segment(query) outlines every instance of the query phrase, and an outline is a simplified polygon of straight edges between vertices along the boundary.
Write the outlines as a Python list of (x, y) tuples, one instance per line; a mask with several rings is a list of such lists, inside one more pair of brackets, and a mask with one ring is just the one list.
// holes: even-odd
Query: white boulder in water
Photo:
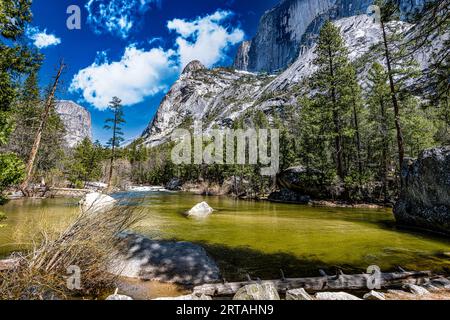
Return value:
[(187, 212), (189, 213), (187, 213), (189, 217), (196, 217), (203, 218), (208, 216), (213, 213), (214, 209), (209, 206), (208, 203), (204, 202), (202, 202), (193, 207), (192, 209)]
[(83, 213), (87, 212), (91, 213), (95, 213), (107, 211), (112, 209), (116, 205), (117, 201), (113, 198), (107, 195), (102, 194), (98, 193), (88, 193), (79, 203), (81, 209)]

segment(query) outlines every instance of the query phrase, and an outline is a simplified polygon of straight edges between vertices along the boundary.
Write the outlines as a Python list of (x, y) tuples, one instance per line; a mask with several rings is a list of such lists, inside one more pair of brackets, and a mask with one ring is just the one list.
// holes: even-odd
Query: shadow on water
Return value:
[[(247, 281), (249, 276), (253, 279), (280, 279), (283, 273), (286, 278), (312, 277), (320, 276), (319, 269), (323, 270), (330, 275), (335, 275), (339, 269), (347, 273), (359, 273), (365, 271), (354, 267), (344, 265), (338, 266), (328, 264), (313, 256), (301, 258), (291, 254), (283, 252), (271, 253), (266, 253), (247, 247), (231, 247), (219, 244), (214, 244), (198, 241), (193, 243), (204, 248), (210, 256), (217, 264), (221, 272), (221, 276), (228, 281)], [(172, 241), (179, 241), (175, 239)]]
[[(217, 264), (221, 272), (222, 277), (228, 281), (247, 281), (249, 276), (253, 279), (260, 279), (264, 280), (273, 279), (280, 279), (283, 275), (287, 278), (316, 277), (320, 276), (320, 270), (325, 271), (329, 275), (336, 275), (340, 270), (346, 274), (354, 274), (365, 273), (368, 267), (378, 263), (369, 263), (358, 266), (347, 264), (330, 264), (319, 259), (313, 255), (300, 257), (284, 252), (266, 253), (247, 247), (242, 246), (238, 247), (232, 247), (219, 244), (213, 244), (201, 241), (194, 241), (193, 243), (204, 248), (210, 256)], [(382, 268), (382, 272), (392, 272), (399, 271), (399, 266), (411, 271), (422, 271), (429, 270), (429, 268), (422, 268), (420, 263), (415, 260), (427, 260), (435, 263), (435, 267), (431, 270), (438, 274), (450, 275), (450, 264), (441, 264), (443, 257), (442, 253), (437, 252), (431, 255), (427, 254), (422, 254), (415, 252), (412, 256), (410, 252), (400, 252), (393, 250), (387, 248), (385, 254), (389, 254), (402, 256), (402, 264), (392, 264)], [(171, 241), (180, 241), (174, 239)]]

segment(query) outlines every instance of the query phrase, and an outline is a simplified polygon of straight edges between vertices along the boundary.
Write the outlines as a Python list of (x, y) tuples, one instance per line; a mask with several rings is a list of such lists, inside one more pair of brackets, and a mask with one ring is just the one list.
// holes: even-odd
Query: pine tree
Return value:
[(31, 5), (31, 0), (0, 1), (0, 149), (0, 203), (2, 198), (1, 192), (10, 185), (19, 183), (24, 177), (24, 166), (22, 161), (13, 153), (4, 151), (4, 147), (8, 142), (9, 137), (14, 128), (14, 123), (12, 115), (12, 111), (17, 104), (17, 97), (18, 89), (21, 84), (20, 80), (21, 76), (29, 74), (39, 68), (42, 57), (34, 51), (29, 49), (22, 41), (17, 41), (22, 38), (25, 31), (26, 25), (32, 20)]
[(104, 128), (108, 130), (112, 130), (112, 136), (106, 145), (111, 148), (110, 161), (110, 167), (108, 179), (108, 186), (111, 187), (112, 176), (113, 174), (114, 163), (116, 156), (116, 151), (124, 140), (123, 136), (124, 134), (122, 130), (121, 125), (125, 123), (124, 115), (122, 107), (121, 100), (117, 97), (113, 97), (112, 101), (110, 102), (109, 106), (115, 118), (109, 118), (105, 120), (105, 124)]
[(75, 147), (70, 165), (69, 166), (69, 180), (73, 185), (81, 187), (81, 186), (85, 187), (86, 182), (98, 179), (101, 177), (101, 161), (103, 160), (102, 147), (98, 141), (93, 144), (88, 137), (86, 138)]
[[(353, 138), (357, 130), (359, 136), (358, 119), (358, 111), (360, 103), (360, 91), (357, 84), (354, 70), (349, 61), (348, 56), (348, 52), (341, 36), (339, 28), (327, 21), (321, 30), (315, 52), (317, 57), (314, 62), (318, 69), (313, 78), (310, 85), (313, 93), (312, 102), (306, 109), (314, 110), (321, 115), (317, 116), (310, 113), (311, 121), (317, 123), (315, 129), (321, 131), (320, 135), (325, 135), (325, 139), (332, 139), (334, 146), (334, 157), (336, 172), (341, 181), (344, 182), (349, 170), (350, 164), (345, 162), (345, 157), (349, 157), (351, 149), (347, 145), (345, 140)], [(361, 162), (360, 151), (360, 143), (357, 142), (358, 161)]]
[(394, 120), (397, 137), (398, 161), (398, 168), (401, 169), (405, 155), (405, 143), (403, 134), (403, 130), (401, 122), (401, 110), (400, 95), (407, 90), (405, 82), (412, 79), (417, 76), (417, 65), (412, 56), (406, 53), (406, 48), (402, 43), (405, 39), (403, 32), (396, 23), (388, 24), (399, 19), (399, 5), (398, 1), (392, 0), (378, 0), (374, 3), (380, 7), (380, 26), (382, 33), (382, 49), (388, 77), (390, 93), (394, 114)]

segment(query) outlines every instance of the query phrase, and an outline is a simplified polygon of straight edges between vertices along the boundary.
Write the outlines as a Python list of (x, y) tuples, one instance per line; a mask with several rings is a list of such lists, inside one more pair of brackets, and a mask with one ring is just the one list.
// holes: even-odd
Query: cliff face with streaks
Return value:
[(56, 103), (55, 107), (56, 111), (59, 115), (65, 127), (66, 131), (65, 137), (66, 145), (71, 148), (74, 147), (84, 139), (86, 138), (92, 139), (92, 135), (91, 116), (87, 110), (81, 106), (71, 101), (61, 100)]

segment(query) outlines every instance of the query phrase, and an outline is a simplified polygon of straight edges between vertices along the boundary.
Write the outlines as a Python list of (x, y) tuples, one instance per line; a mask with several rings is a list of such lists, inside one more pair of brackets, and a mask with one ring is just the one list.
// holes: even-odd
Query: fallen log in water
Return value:
[(228, 296), (233, 295), (241, 288), (247, 285), (255, 283), (273, 283), (277, 289), (281, 294), (285, 294), (289, 290), (303, 288), (308, 291), (341, 290), (362, 290), (367, 289), (376, 282), (380, 287), (384, 289), (408, 283), (415, 283), (419, 279), (432, 276), (431, 271), (423, 271), (421, 272), (405, 272), (381, 273), (377, 279), (375, 275), (366, 274), (348, 275), (342, 274), (335, 276), (328, 276), (305, 278), (273, 280), (267, 281), (253, 281), (229, 283), (217, 284), (207, 284), (200, 286), (194, 288), (194, 293), (204, 294), (210, 296)]

